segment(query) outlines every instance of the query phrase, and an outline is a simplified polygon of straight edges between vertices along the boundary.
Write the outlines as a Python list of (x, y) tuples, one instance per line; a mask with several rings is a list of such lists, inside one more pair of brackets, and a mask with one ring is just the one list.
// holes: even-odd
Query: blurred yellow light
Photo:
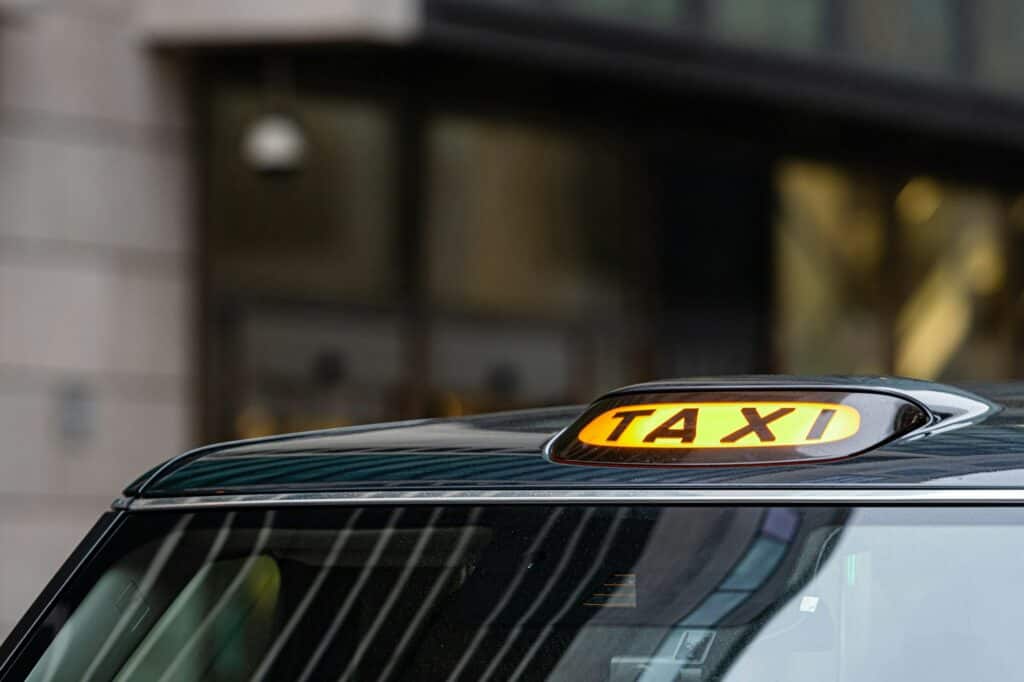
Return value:
[(938, 184), (927, 178), (915, 178), (908, 182), (896, 197), (896, 208), (901, 218), (908, 223), (922, 223), (932, 218), (941, 203), (942, 197), (941, 189)]
[(456, 393), (452, 392), (445, 392), (442, 396), (442, 414), (446, 417), (457, 417), (465, 415), (466, 411), (462, 401)]
[(580, 431), (578, 438), (582, 443), (604, 447), (652, 449), (730, 448), (749, 448), (808, 445), (834, 442), (856, 435), (860, 426), (860, 414), (854, 407), (838, 404), (806, 402), (753, 402), (661, 403), (626, 405), (603, 412), (592, 420)]
[(843, 247), (849, 260), (849, 265), (862, 269), (867, 272), (878, 265), (882, 259), (885, 247), (883, 229), (878, 216), (873, 211), (861, 210), (854, 214), (849, 222), (845, 240), (836, 245)]
[(972, 288), (976, 293), (986, 295), (994, 293), (1000, 289), (1003, 284), (1005, 274), (1004, 261), (994, 241), (990, 239), (976, 243), (967, 255), (966, 264), (966, 271)]
[(971, 326), (972, 310), (968, 292), (955, 268), (945, 264), (935, 268), (926, 280), (912, 296), (901, 312), (897, 326), (897, 347), (894, 370), (898, 375), (929, 379), (937, 378), (949, 363), (966, 338)]
[(275, 434), (279, 432), (277, 421), (272, 413), (260, 406), (253, 405), (242, 410), (235, 418), (235, 432), (237, 437), (242, 439), (263, 437)]

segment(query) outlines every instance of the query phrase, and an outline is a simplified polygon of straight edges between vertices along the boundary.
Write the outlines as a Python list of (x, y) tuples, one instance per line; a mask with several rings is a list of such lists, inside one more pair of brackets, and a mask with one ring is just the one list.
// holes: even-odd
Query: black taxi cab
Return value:
[(165, 463), (132, 483), (64, 565), (0, 649), (0, 680), (54, 681), (419, 680), (799, 681), (1022, 679), (1024, 670), (1018, 655), (1024, 593), (1024, 406), (1009, 388), (971, 392), (932, 383), (883, 378), (763, 378), (655, 382), (616, 390), (591, 405), (358, 427), (232, 443), (199, 449)]

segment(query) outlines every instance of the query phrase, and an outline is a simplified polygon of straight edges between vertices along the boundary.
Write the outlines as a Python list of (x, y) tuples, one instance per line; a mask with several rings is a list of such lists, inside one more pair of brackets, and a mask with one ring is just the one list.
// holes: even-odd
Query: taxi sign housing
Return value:
[(861, 380), (853, 384), (840, 380), (832, 382), (782, 378), (776, 379), (659, 382), (620, 389), (597, 400), (571, 425), (550, 441), (545, 449), (550, 461), (563, 464), (655, 467), (730, 466), (780, 464), (835, 460), (856, 455), (939, 422), (941, 418), (911, 391), (886, 385), (886, 380)]

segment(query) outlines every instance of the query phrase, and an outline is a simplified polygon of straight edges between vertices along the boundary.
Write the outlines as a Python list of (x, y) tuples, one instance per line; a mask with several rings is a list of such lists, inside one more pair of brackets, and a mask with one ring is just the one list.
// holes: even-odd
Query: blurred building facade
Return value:
[(6, 630), (122, 483), (166, 457), (200, 441), (351, 423), (587, 400), (603, 389), (656, 376), (753, 372), (902, 374), (952, 380), (1018, 377), (1024, 192), (1024, 11), (1012, 0), (345, 0), (0, 0), (0, 425), (5, 438), (0, 467), (0, 630)]

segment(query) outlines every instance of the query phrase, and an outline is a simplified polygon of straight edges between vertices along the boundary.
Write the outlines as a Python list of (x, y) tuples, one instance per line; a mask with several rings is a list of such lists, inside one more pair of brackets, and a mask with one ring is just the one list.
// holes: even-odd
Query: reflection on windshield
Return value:
[[(731, 567), (720, 585), (691, 612), (666, 634), (654, 655), (655, 659), (682, 661), (691, 666), (703, 665), (716, 635), (714, 628), (727, 615), (755, 594), (775, 572), (795, 535), (799, 524), (799, 514), (792, 509), (774, 508), (766, 511), (756, 535), (741, 558)], [(659, 678), (652, 667), (644, 670), (640, 678), (645, 682)]]
[(202, 681), (360, 679), (405, 680), (544, 680), (806, 682), (888, 679), (1014, 679), (1021, 564), (1018, 540), (1024, 540), (1024, 512), (1014, 509), (662, 507), (418, 506), (132, 515), (59, 602), (35, 638), (17, 677), (39, 682), (167, 680)]
[(1020, 578), (1024, 562), (1019, 550), (1024, 540), (1024, 529), (1018, 526), (968, 524), (916, 526), (886, 520), (886, 510), (863, 510), (854, 514), (827, 561), (806, 586), (791, 598), (733, 661), (723, 679), (739, 682), (750, 680), (926, 679), (932, 681), (1010, 679), (1019, 676), (1014, 653), (1019, 644), (1019, 611), (1024, 593)]

